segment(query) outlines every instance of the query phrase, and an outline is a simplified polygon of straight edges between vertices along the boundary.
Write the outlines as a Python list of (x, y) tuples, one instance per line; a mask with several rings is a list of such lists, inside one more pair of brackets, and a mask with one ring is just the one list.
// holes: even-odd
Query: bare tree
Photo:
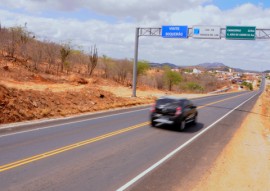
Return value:
[(130, 75), (132, 72), (132, 64), (129, 60), (125, 59), (124, 60), (120, 60), (114, 65), (114, 69), (115, 77), (114, 76), (115, 81), (116, 81), (122, 84), (126, 84), (128, 83), (127, 78), (129, 73)]
[(77, 74), (78, 72), (80, 75), (85, 68), (86, 63), (88, 66), (88, 55), (86, 55), (82, 49), (81, 47), (79, 50), (73, 50), (71, 56), (69, 58), (70, 63), (71, 61), (73, 71), (77, 72)]
[(11, 28), (10, 31), (10, 35), (11, 35), (8, 41), (7, 48), (6, 46), (7, 50), (6, 49), (8, 56), (12, 57), (13, 58), (15, 53), (17, 42), (19, 41), (16, 28)]
[(91, 50), (90, 52), (88, 66), (87, 71), (89, 76), (91, 76), (93, 72), (97, 65), (98, 61), (98, 52), (96, 46), (92, 47), (91, 46)]
[(8, 41), (9, 36), (8, 33), (9, 35), (8, 29), (4, 28), (1, 28), (0, 35), (0, 47), (1, 53), (4, 57), (5, 52), (6, 53)]
[(52, 42), (43, 42), (45, 43), (44, 52), (44, 56), (45, 58), (48, 63), (46, 70), (47, 74), (51, 69), (51, 67), (55, 65), (57, 57), (59, 56), (60, 48), (60, 46)]
[(18, 33), (18, 34), (20, 38), (18, 42), (18, 52), (20, 57), (21, 55), (21, 59), (22, 58), (27, 62), (29, 58), (29, 52), (28, 48), (29, 49), (27, 45), (30, 43), (28, 42), (34, 41), (35, 43), (35, 40), (32, 40), (35, 38), (35, 34), (34, 36), (31, 32), (28, 32), (27, 28), (27, 24), (26, 22), (24, 28), (20, 27), (19, 26)]
[(163, 89), (164, 87), (164, 74), (163, 73), (161, 74), (157, 74), (155, 75), (156, 87), (159, 89)]
[(36, 40), (32, 46), (33, 46), (32, 52), (32, 56), (33, 68), (35, 70), (39, 70), (39, 66), (42, 61), (43, 57), (43, 44), (41, 42), (37, 41)]
[(19, 27), (13, 27), (8, 29), (8, 34), (6, 37), (7, 39), (5, 44), (7, 55), (15, 59), (15, 54), (21, 54), (22, 57), (26, 58), (27, 49), (26, 45), (28, 42), (30, 38), (30, 34), (32, 34), (26, 30), (26, 26), (25, 24), (25, 28)]
[(103, 76), (107, 79), (109, 76), (110, 72), (112, 68), (112, 63), (110, 62), (112, 62), (111, 58), (110, 58), (105, 55), (102, 56), (102, 62), (103, 60), (102, 64), (102, 68), (104, 72), (104, 75)]

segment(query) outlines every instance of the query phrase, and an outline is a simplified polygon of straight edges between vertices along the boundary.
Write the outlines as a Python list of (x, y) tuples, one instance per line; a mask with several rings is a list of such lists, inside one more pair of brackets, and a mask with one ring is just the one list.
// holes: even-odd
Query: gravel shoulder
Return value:
[(218, 191), (227, 190), (270, 190), (270, 137), (270, 116), (269, 110), (270, 94), (269, 90), (262, 95), (261, 95), (253, 109), (248, 115), (229, 143), (224, 149), (210, 170), (206, 172), (202, 179), (199, 182), (192, 190), (197, 191), (208, 190), (220, 190)]

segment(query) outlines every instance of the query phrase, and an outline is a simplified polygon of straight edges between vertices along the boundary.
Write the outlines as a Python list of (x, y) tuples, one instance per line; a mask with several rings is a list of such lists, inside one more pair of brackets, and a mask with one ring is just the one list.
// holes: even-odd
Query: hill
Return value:
[[(250, 70), (245, 70), (240, 68), (236, 68), (230, 67), (224, 64), (219, 62), (215, 62), (211, 63), (202, 63), (197, 65), (191, 66), (178, 66), (172, 63), (150, 63), (150, 66), (154, 68), (161, 68), (165, 66), (168, 66), (173, 69), (181, 68), (184, 69), (190, 69), (197, 68), (203, 70), (216, 70), (225, 71), (229, 71), (229, 68), (231, 68), (233, 71), (242, 73), (246, 72), (253, 73), (258, 73), (258, 71)], [(266, 71), (263, 73), (269, 73), (270, 71)]]
[(180, 67), (176, 65), (171, 63), (149, 63), (150, 65), (150, 67), (157, 68), (163, 68), (165, 66), (169, 66), (170, 68), (175, 69), (176, 69)]
[(245, 70), (243, 69), (230, 67), (226, 65), (222, 63), (216, 62), (212, 62), (214, 63), (204, 63), (197, 65), (196, 66), (196, 67), (203, 68), (207, 70), (214, 70), (212, 69), (224, 71), (229, 71), (229, 67), (230, 68), (234, 71), (237, 72), (245, 73), (243, 72), (256, 73), (259, 71), (249, 70)]
[(203, 63), (195, 66), (200, 67), (207, 69), (218, 68), (227, 68), (229, 67), (223, 64), (224, 63), (215, 62), (213, 63)]

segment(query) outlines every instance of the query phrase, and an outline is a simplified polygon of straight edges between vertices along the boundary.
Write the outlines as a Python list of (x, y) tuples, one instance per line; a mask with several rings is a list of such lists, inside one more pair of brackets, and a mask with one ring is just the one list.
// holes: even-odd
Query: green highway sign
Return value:
[(226, 29), (226, 39), (231, 40), (255, 40), (256, 36), (256, 27), (250, 26), (227, 26)]

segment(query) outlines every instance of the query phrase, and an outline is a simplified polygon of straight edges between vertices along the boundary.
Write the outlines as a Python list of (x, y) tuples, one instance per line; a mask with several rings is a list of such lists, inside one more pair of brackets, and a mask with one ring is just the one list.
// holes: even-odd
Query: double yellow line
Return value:
[(243, 94), (242, 94), (231, 97), (224, 99), (214, 102), (212, 102), (208, 104), (202, 106), (196, 107), (199, 109), (212, 105), (218, 103), (228, 100), (238, 97), (239, 97), (248, 93), (250, 92), (248, 92)]
[[(119, 130), (109, 133), (93, 138), (83, 141), (66, 146), (50, 151), (40, 154), (30, 157), (0, 166), (0, 172), (1, 172), (14, 168), (33, 162), (39, 160), (55, 155), (60, 153), (74, 149), (88, 144), (102, 140), (110, 137), (124, 133), (132, 130), (137, 129), (144, 126), (149, 125), (149, 122), (145, 122), (136, 125)], [(239, 95), (228, 98), (214, 102), (207, 104), (203, 106), (199, 106), (198, 109), (199, 109), (221, 102), (238, 97), (239, 97), (245, 94), (240, 94), (242, 95)]]
[(42, 159), (61, 153), (67, 151), (83, 146), (88, 144), (102, 140), (113, 136), (139, 128), (145, 126), (149, 124), (149, 122), (146, 122), (139, 124), (126, 128), (116, 131), (109, 133), (90, 139), (73, 144), (63, 147), (47, 152), (37, 155), (10, 163), (2, 166), (0, 166), (0, 172), (1, 172), (20, 166), (26, 164)]

